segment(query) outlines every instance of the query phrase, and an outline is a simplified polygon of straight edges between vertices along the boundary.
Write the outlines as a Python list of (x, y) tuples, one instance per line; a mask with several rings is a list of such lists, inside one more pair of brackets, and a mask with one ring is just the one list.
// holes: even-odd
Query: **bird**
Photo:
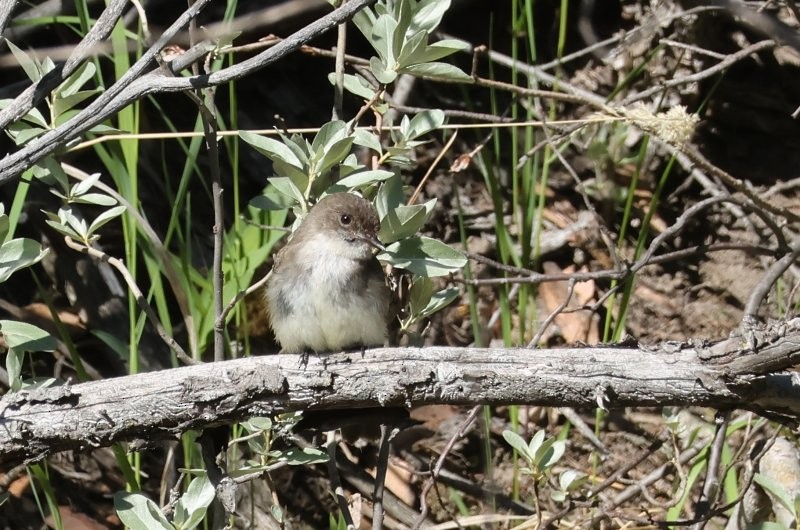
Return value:
[(324, 196), (309, 211), (286, 245), (277, 254), (265, 292), (269, 322), (283, 353), (324, 353), (361, 347), (382, 346), (386, 343), (392, 307), (392, 296), (376, 252), (385, 249), (377, 237), (380, 225), (377, 211), (368, 200), (349, 192), (339, 192)]

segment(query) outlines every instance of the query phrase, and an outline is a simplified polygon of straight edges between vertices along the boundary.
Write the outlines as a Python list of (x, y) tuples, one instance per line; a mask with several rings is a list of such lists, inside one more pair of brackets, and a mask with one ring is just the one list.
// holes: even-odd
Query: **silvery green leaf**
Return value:
[(433, 283), (428, 277), (418, 277), (414, 279), (409, 291), (408, 297), (409, 301), (409, 307), (411, 315), (416, 316), (420, 315), (425, 307), (430, 303), (433, 292)]
[[(22, 118), (22, 120), (39, 126), (43, 128), (48, 128), (49, 125), (39, 110), (35, 108), (31, 108)], [(14, 99), (0, 99), (0, 110), (4, 109), (13, 103), (14, 103)]]
[(388, 215), (388, 213), (404, 203), (403, 185), (399, 175), (396, 175), (386, 180), (379, 190), (375, 201), (375, 205), (382, 223), (384, 218)]
[(42, 73), (36, 62), (27, 54), (7, 39), (4, 39), (7, 46), (23, 70), (31, 81), (35, 82), (42, 78)]
[(559, 478), (559, 487), (563, 490), (569, 492), (577, 486), (585, 481), (586, 474), (580, 471), (572, 469), (568, 469), (560, 473)]
[(347, 157), (350, 152), (353, 142), (353, 137), (346, 137), (336, 142), (327, 149), (324, 153), (316, 168), (318, 174), (324, 174)]
[(773, 478), (761, 473), (756, 473), (753, 478), (754, 482), (760, 486), (764, 490), (770, 493), (772, 497), (792, 513), (794, 513), (795, 508), (793, 500), (790, 494), (782, 484)]
[(249, 204), (254, 207), (262, 210), (273, 211), (285, 210), (298, 205), (297, 200), (293, 197), (288, 196), (280, 192), (273, 186), (269, 186), (262, 195), (257, 196), (252, 199)]
[(281, 160), (273, 160), (273, 170), (277, 176), (290, 178), (295, 185), (300, 189), (305, 189), (308, 185), (309, 177), (306, 170), (302, 170)]
[(9, 347), (6, 356), (6, 369), (11, 390), (18, 391), (22, 387), (21, 374), (22, 364), (24, 353), (13, 348)]
[(427, 317), (439, 311), (454, 301), (459, 296), (459, 290), (454, 287), (449, 287), (435, 293), (431, 296), (430, 300), (426, 307), (419, 312), (419, 316), (422, 318)]
[(239, 137), (252, 146), (258, 151), (272, 160), (280, 160), (300, 170), (303, 170), (303, 164), (292, 150), (283, 143), (267, 137), (262, 136), (246, 131), (239, 131)]
[(70, 198), (70, 203), (89, 204), (106, 207), (114, 206), (118, 204), (117, 200), (109, 195), (102, 193), (85, 193), (85, 194), (75, 197)]
[(176, 504), (173, 520), (174, 525), (182, 530), (191, 530), (201, 523), (206, 513), (208, 507), (214, 499), (215, 493), (214, 487), (210, 482), (206, 474), (202, 474), (192, 480), (187, 490), (180, 498)]
[(413, 65), (401, 69), (401, 73), (406, 73), (417, 76), (434, 79), (438, 79), (450, 81), (472, 81), (471, 77), (456, 66), (447, 63), (437, 62), (426, 63)]
[(70, 191), (69, 196), (77, 196), (82, 195), (87, 192), (91, 188), (99, 181), (101, 174), (99, 173), (93, 173), (87, 177), (83, 180), (78, 182), (74, 185)]
[(246, 421), (241, 423), (242, 427), (245, 428), (248, 433), (252, 433), (270, 430), (273, 424), (272, 419), (268, 417), (251, 417)]
[(566, 448), (566, 442), (562, 440), (558, 440), (554, 438), (551, 438), (546, 440), (536, 452), (535, 457), (535, 466), (541, 471), (545, 471), (549, 469), (559, 461), (565, 452)]
[(301, 168), (305, 171), (309, 164), (309, 159), (311, 155), (311, 148), (309, 142), (301, 135), (296, 133), (289, 136), (279, 131), (279, 136), (286, 147), (290, 149), (301, 163)]
[(382, 154), (382, 148), (379, 137), (375, 134), (365, 129), (357, 129), (354, 133), (354, 144), (371, 149), (379, 154)]
[(75, 70), (55, 91), (57, 98), (65, 98), (75, 94), (96, 74), (96, 68), (94, 63), (88, 60)]
[(107, 223), (124, 213), (126, 209), (122, 204), (111, 208), (103, 212), (90, 224), (88, 232), (92, 234)]
[(0, 247), (0, 282), (6, 281), (13, 273), (22, 268), (30, 266), (41, 260), (46, 254), (48, 250), (43, 250), (40, 244), (32, 239), (22, 238), (17, 238), (3, 243)]
[(279, 192), (289, 198), (294, 200), (299, 204), (305, 203), (305, 198), (302, 191), (298, 188), (292, 180), (286, 177), (274, 177), (267, 180)]
[(540, 448), (544, 442), (545, 436), (544, 430), (541, 430), (534, 433), (528, 445), (528, 451), (533, 457)]
[(53, 105), (53, 112), (56, 116), (60, 116), (85, 100), (93, 96), (102, 92), (102, 89), (98, 88), (92, 90), (80, 91), (68, 96), (56, 98)]
[(405, 139), (412, 140), (433, 130), (440, 128), (444, 123), (445, 117), (444, 112), (438, 109), (434, 109), (421, 112), (415, 115), (410, 121)]
[(466, 263), (466, 259), (463, 254), (440, 241), (425, 237), (415, 236), (394, 243), (388, 246), (385, 251), (378, 255), (378, 259), (389, 262), (396, 267), (404, 269), (420, 276), (432, 277), (444, 275), (460, 270)]
[(392, 177), (394, 173), (390, 171), (382, 170), (365, 170), (350, 173), (347, 177), (339, 180), (336, 184), (336, 186), (342, 186), (350, 190), (362, 187), (367, 185), (386, 180)]
[(34, 138), (46, 132), (46, 129), (32, 126), (21, 121), (9, 125), (6, 130), (7, 134), (9, 135), (16, 145), (22, 145)]
[(521, 436), (515, 432), (510, 430), (504, 430), (502, 434), (503, 437), (510, 446), (520, 454), (524, 459), (530, 463), (533, 459), (533, 455), (529, 452), (529, 447)]
[(393, 70), (394, 63), (390, 66), (377, 57), (371, 57), (369, 62), (370, 66), (370, 70), (378, 81), (383, 84), (388, 84), (393, 82), (397, 77), (397, 72)]
[(393, 18), (396, 22), (396, 26), (393, 32), (392, 45), (393, 57), (398, 58), (404, 45), (415, 32), (408, 32), (410, 25), (412, 21), (411, 2), (397, 2), (395, 5), (395, 13)]
[(81, 239), (81, 236), (71, 228), (61, 223), (60, 221), (46, 220), (46, 223), (58, 232), (63, 235), (69, 237), (73, 239)]
[(385, 64), (390, 65), (395, 62), (396, 55), (394, 51), (394, 36), (397, 29), (397, 22), (391, 15), (382, 15), (377, 18), (372, 28), (371, 39), (371, 43), (380, 58)]
[(456, 39), (446, 39), (438, 41), (415, 53), (409, 62), (403, 64), (428, 63), (450, 55), (458, 51), (468, 48), (469, 44), (464, 41)]
[(4, 241), (7, 237), (10, 225), (10, 220), (8, 216), (3, 213), (4, 207), (0, 202), (0, 241)]
[(417, 59), (425, 50), (428, 46), (428, 34), (424, 32), (419, 32), (404, 43), (400, 52), (397, 57), (397, 62), (400, 67), (408, 66), (414, 64), (419, 63), (424, 61)]
[[(335, 144), (347, 136), (347, 126), (345, 122), (341, 120), (329, 121), (323, 125), (315, 136), (312, 142), (311, 149), (314, 154), (327, 151)], [(317, 156), (318, 160), (322, 156)]]
[[(375, 91), (366, 79), (358, 75), (344, 74), (344, 89), (368, 101), (372, 100), (376, 93)], [(328, 76), (329, 81), (333, 86), (335, 83), (335, 73), (330, 73)]]
[(421, 0), (417, 5), (409, 30), (414, 33), (421, 30), (430, 33), (439, 25), (444, 14), (450, 6), (450, 0)]
[(371, 41), (372, 29), (375, 23), (376, 17), (372, 10), (368, 8), (364, 8), (359, 11), (352, 17), (352, 21), (368, 41)]
[(24, 322), (9, 320), (0, 320), (0, 332), (3, 336), (8, 347), (13, 348), (20, 352), (28, 352), (51, 351), (55, 350), (57, 346), (56, 340), (48, 333), (42, 329), (34, 325)]
[(386, 244), (406, 238), (417, 233), (427, 220), (427, 213), (425, 205), (401, 205), (389, 211), (385, 217), (381, 220), (381, 225), (379, 235), (379, 239)]
[(155, 503), (142, 494), (119, 491), (114, 496), (114, 505), (118, 515), (123, 524), (131, 530), (175, 530), (173, 525), (166, 519)]

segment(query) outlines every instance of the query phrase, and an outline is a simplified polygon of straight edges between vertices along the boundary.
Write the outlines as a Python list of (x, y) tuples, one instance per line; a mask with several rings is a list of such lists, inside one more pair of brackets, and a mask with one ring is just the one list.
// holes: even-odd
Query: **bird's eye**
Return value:
[(340, 217), (340, 223), (345, 226), (351, 224), (352, 220), (352, 219), (351, 215), (347, 214), (342, 214)]

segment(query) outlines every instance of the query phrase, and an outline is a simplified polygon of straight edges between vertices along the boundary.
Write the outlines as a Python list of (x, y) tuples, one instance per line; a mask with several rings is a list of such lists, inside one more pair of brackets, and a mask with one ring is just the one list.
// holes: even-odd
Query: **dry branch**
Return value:
[(204, 364), (73, 385), (24, 391), (4, 396), (0, 402), (0, 464), (4, 467), (64, 450), (83, 450), (142, 438), (175, 437), (189, 429), (199, 429), (257, 415), (271, 415), (306, 409), (323, 410), (435, 404), (499, 404), (522, 403), (572, 407), (692, 405), (747, 409), (766, 415), (800, 416), (800, 384), (792, 374), (780, 372), (800, 361), (800, 318), (743, 337), (733, 337), (715, 344), (663, 344), (653, 348), (613, 346), (554, 349), (388, 348), (311, 357), (305, 367), (295, 355), (275, 355)]

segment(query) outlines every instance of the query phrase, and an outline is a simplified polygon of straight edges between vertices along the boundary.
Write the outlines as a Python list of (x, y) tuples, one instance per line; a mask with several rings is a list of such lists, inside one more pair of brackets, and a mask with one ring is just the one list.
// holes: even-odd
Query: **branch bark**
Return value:
[(383, 348), (359, 352), (311, 356), (305, 366), (296, 355), (275, 355), (204, 364), (73, 385), (22, 391), (0, 398), (0, 467), (5, 468), (21, 462), (35, 461), (60, 450), (83, 450), (141, 438), (174, 437), (189, 429), (199, 429), (258, 415), (271, 415), (306, 409), (325, 410), (432, 404), (498, 404), (525, 403), (556, 406), (595, 407), (689, 405), (747, 409), (766, 415), (796, 418), (800, 415), (800, 383), (794, 374), (780, 372), (800, 362), (800, 318), (767, 328), (747, 338), (756, 347), (742, 350), (743, 338), (736, 336), (714, 344), (663, 344), (652, 348), (612, 346), (555, 349)]

